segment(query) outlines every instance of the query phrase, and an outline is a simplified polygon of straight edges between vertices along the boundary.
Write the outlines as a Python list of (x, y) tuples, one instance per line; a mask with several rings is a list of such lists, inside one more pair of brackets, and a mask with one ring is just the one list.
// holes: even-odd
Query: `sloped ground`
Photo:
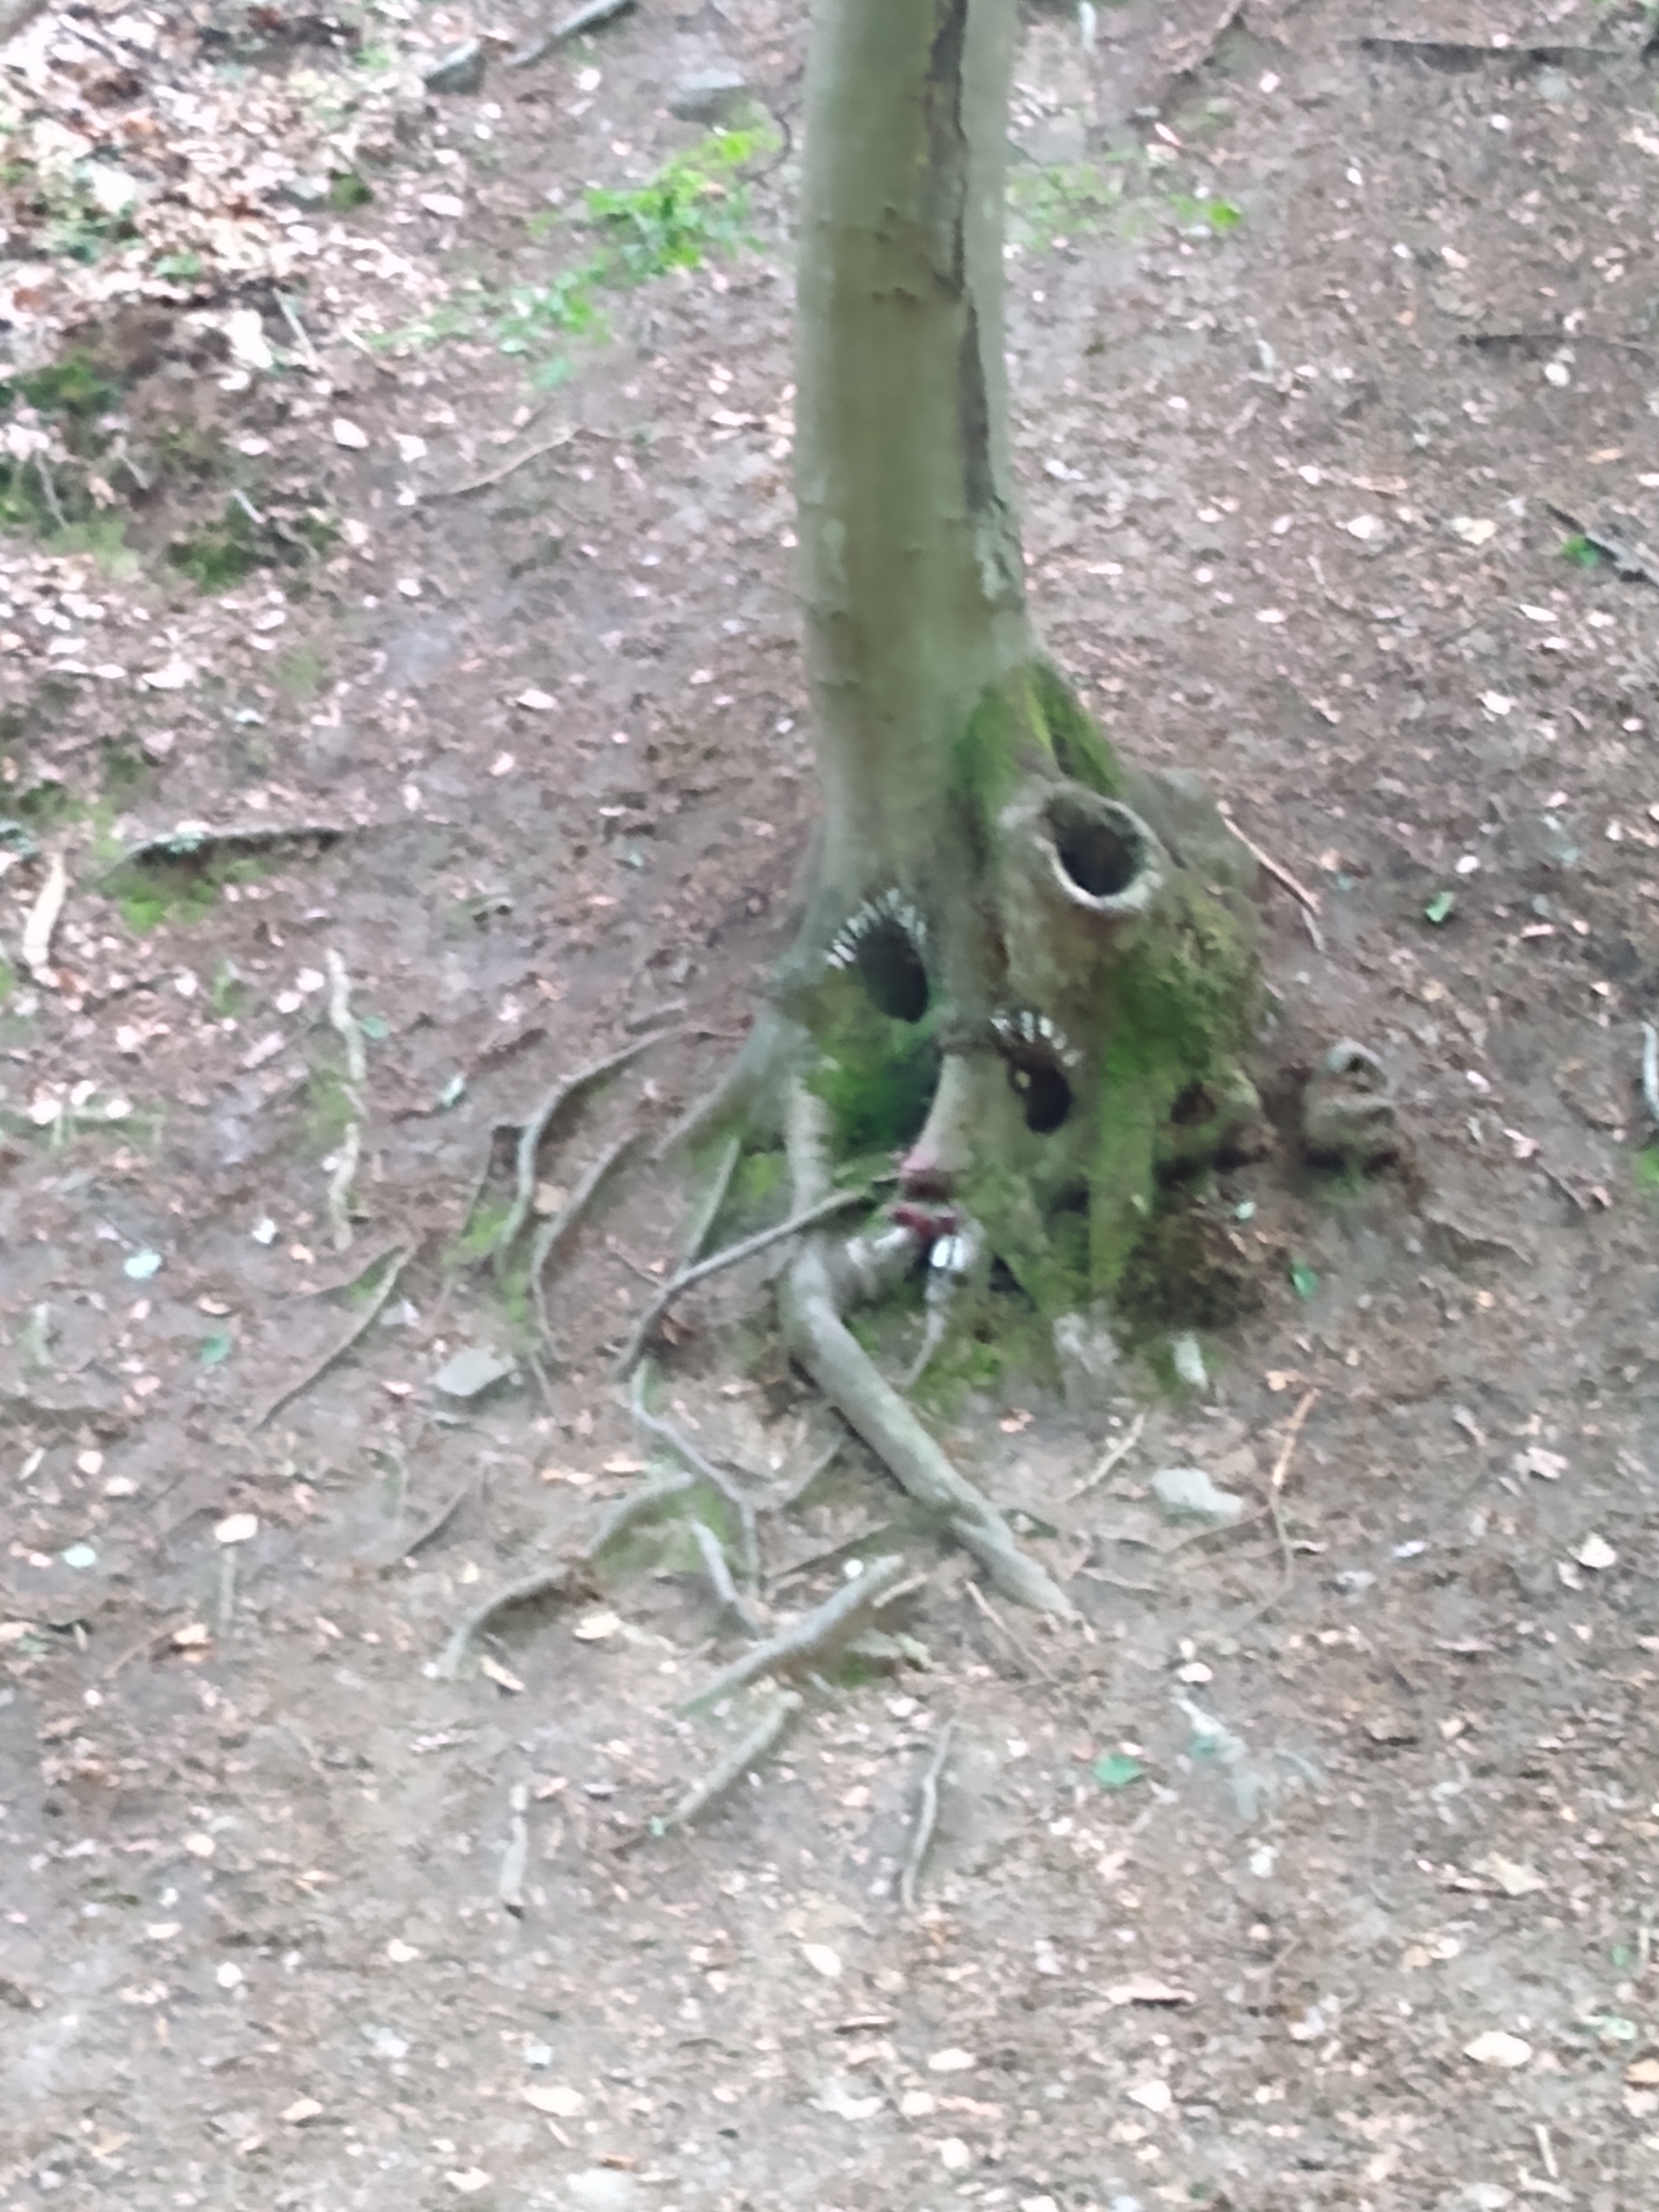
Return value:
[[(791, 1514), (762, 1517), (767, 1600), (780, 1620), (836, 1586), (848, 1548), (931, 1568), (891, 1674), (815, 1692), (783, 1756), (701, 1829), (622, 1850), (749, 1722), (674, 1717), (672, 1705), (735, 1650), (679, 1523), (637, 1531), (576, 1603), (509, 1615), (459, 1683), (425, 1671), (467, 1609), (585, 1537), (643, 1462), (608, 1366), (683, 1236), (687, 1193), (637, 1157), (549, 1279), (559, 1358), (534, 1380), (527, 1316), (455, 1251), (498, 1124), (683, 1001), (682, 1028), (557, 1128), (540, 1171), (562, 1188), (628, 1127), (659, 1127), (730, 1054), (778, 938), (812, 803), (788, 563), (790, 145), (752, 155), (748, 246), (626, 289), (594, 279), (610, 336), (571, 340), (526, 294), (612, 234), (527, 222), (592, 184), (634, 189), (705, 132), (665, 111), (688, 75), (731, 64), (786, 129), (798, 119), (800, 10), (649, 1), (580, 44), (507, 68), (529, 21), (393, 9), (351, 21), (229, 7), (47, 16), (9, 50), (6, 780), (3, 1268), (8, 1553), (1, 1568), (0, 2205), (943, 2207), (1645, 2208), (1657, 2164), (1654, 1193), (1637, 1071), (1657, 1007), (1659, 536), (1659, 73), (1639, 9), (1572, 5), (1129, 7), (1033, 21), (1019, 69), (1010, 319), (1034, 593), (1054, 648), (1131, 751), (1194, 766), (1320, 908), (1266, 886), (1274, 998), (1261, 1068), (1276, 1103), (1336, 1036), (1370, 1042), (1399, 1084), (1411, 1170), (1336, 1191), (1282, 1157), (1231, 1176), (1208, 1206), (1249, 1311), (1206, 1341), (1212, 1392), (1177, 1402), (1133, 1367), (1110, 1413), (1073, 1421), (1043, 1375), (959, 1392), (938, 1417), (963, 1467), (1012, 1507), (1085, 1613), (1075, 1634), (1003, 1613), (853, 1454)], [(768, 1336), (763, 1260), (684, 1303), (662, 1401), (761, 1491), (791, 1481), (830, 1430)], [(352, 1109), (330, 956), (367, 1046), (351, 1249), (333, 1249), (326, 1195)], [(1150, 1474), (1188, 1462), (1250, 1501), (1248, 1520), (1199, 1540), (1153, 1509)], [(119, 854), (184, 822), (291, 836), (112, 877)], [(915, 1912), (897, 1900), (921, 1779), (955, 1724)], [(514, 1355), (517, 1374), (473, 1402), (434, 1388), (447, 1358), (477, 1345)], [(362, 1340), (258, 1423), (362, 1319), (362, 1285), (392, 1251), (411, 1256)], [(482, 29), (483, 85), (428, 94), (419, 70)], [(517, 1803), (530, 1846), (517, 1914), (498, 1897)], [(746, 1187), (720, 1240), (779, 1202)], [(1076, 1494), (1144, 1410), (1133, 1450)]]

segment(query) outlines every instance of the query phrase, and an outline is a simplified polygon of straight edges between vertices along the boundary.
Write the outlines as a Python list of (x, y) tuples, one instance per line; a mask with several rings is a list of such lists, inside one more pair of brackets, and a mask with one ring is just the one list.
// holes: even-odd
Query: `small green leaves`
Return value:
[(1426, 921), (1436, 927), (1444, 924), (1453, 911), (1455, 904), (1455, 893), (1443, 890), (1436, 893), (1425, 907), (1424, 915)]
[(1574, 532), (1564, 540), (1559, 549), (1559, 556), (1571, 565), (1585, 569), (1593, 569), (1600, 565), (1603, 557), (1596, 547), (1581, 532)]
[(1289, 1278), (1295, 1294), (1304, 1301), (1310, 1300), (1318, 1290), (1320, 1279), (1316, 1272), (1301, 1260), (1293, 1260), (1289, 1266)]

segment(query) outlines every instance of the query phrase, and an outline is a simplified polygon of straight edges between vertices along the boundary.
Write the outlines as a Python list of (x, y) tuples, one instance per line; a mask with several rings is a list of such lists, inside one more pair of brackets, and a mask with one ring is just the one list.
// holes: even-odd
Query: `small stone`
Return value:
[(1121, 1387), (1120, 1348), (1102, 1318), (1091, 1313), (1074, 1312), (1057, 1317), (1053, 1328), (1053, 1341), (1066, 1408), (1075, 1419), (1085, 1420), (1104, 1416)]
[(459, 44), (443, 55), (422, 75), (422, 82), (427, 91), (436, 94), (471, 94), (480, 90), (485, 73), (485, 55), (482, 41), (475, 37)]
[(1240, 1496), (1219, 1489), (1207, 1474), (1195, 1468), (1174, 1468), (1160, 1470), (1152, 1477), (1152, 1488), (1160, 1504), (1171, 1517), (1194, 1517), (1223, 1522), (1237, 1519), (1244, 1510), (1245, 1502)]
[(669, 92), (667, 103), (671, 114), (679, 119), (713, 126), (729, 123), (749, 105), (749, 84), (742, 71), (727, 63), (691, 71), (680, 77)]
[(486, 1346), (468, 1346), (450, 1358), (434, 1377), (434, 1387), (447, 1396), (465, 1400), (476, 1398), (515, 1372), (514, 1362)]

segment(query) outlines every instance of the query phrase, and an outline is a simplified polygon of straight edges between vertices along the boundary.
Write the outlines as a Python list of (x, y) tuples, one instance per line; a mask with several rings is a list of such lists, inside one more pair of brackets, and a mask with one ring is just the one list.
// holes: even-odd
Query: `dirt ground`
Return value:
[[(1208, 1389), (1172, 1395), (1132, 1359), (1110, 1403), (1075, 1415), (1041, 1368), (945, 1396), (933, 1418), (1081, 1607), (1074, 1629), (1011, 1613), (854, 1449), (789, 1512), (762, 1512), (763, 1610), (781, 1624), (883, 1551), (926, 1573), (881, 1668), (815, 1686), (782, 1752), (688, 1832), (648, 1827), (752, 1721), (741, 1698), (689, 1720), (674, 1705), (741, 1645), (676, 1520), (638, 1528), (574, 1598), (504, 1615), (453, 1682), (433, 1662), (468, 1609), (580, 1543), (653, 1465), (610, 1380), (615, 1351), (680, 1248), (695, 1190), (636, 1152), (548, 1276), (556, 1356), (460, 1240), (483, 1171), (548, 1088), (680, 1009), (676, 1032), (555, 1125), (539, 1174), (565, 1190), (617, 1134), (661, 1130), (731, 1054), (781, 939), (813, 796), (791, 577), (789, 259), (804, 30), (795, 0), (654, 0), (519, 69), (528, 12), (100, 4), (40, 19), (4, 59), (12, 532), (0, 543), (7, 1000), (0, 1017), (4, 1547), (0, 1602), (0, 2206), (243, 2207), (1051, 2208), (1645, 2212), (1658, 2195), (1659, 1265), (1640, 1024), (1658, 1016), (1659, 356), (1659, 64), (1649, 9), (1572, 0), (1218, 0), (1032, 11), (1017, 73), (1009, 329), (1032, 595), (1055, 654), (1129, 752), (1194, 768), (1318, 908), (1263, 883), (1271, 997), (1258, 1073), (1278, 1117), (1334, 1039), (1365, 1041), (1397, 1083), (1409, 1162), (1358, 1186), (1309, 1172), (1289, 1142), (1201, 1200), (1237, 1258), (1237, 1317), (1203, 1336)], [(750, 183), (746, 243), (606, 299), (562, 384), (478, 317), (581, 249), (531, 216), (640, 181), (702, 138), (724, 66), (784, 129)], [(833, 1429), (772, 1332), (769, 1256), (685, 1298), (662, 1357), (664, 1407), (762, 1499), (792, 1483)], [(116, 428), (76, 476), (66, 412), (15, 380), (74, 354), (108, 382)], [(340, 987), (367, 1054), (349, 1249), (335, 1249), (327, 1197), (351, 1113)], [(1197, 1465), (1247, 1505), (1208, 1534), (1164, 1522), (1151, 1476)], [(160, 870), (111, 866), (183, 822), (245, 836)], [(945, 1729), (936, 1834), (908, 1912), (899, 1890)], [(483, 82), (428, 92), (420, 71), (479, 32)], [(512, 1364), (473, 1399), (434, 1381), (468, 1346)], [(777, 1212), (757, 1182), (721, 1218), (719, 1243)], [(410, 1255), (379, 1314), (362, 1290), (393, 1252)], [(231, 541), (264, 565), (209, 575)]]

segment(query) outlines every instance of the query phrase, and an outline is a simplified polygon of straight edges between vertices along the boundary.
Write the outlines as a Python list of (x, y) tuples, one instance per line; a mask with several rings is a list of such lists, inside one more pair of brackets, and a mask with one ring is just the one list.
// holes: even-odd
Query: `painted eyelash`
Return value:
[(853, 964), (865, 939), (884, 923), (901, 928), (919, 954), (926, 954), (929, 934), (926, 920), (914, 903), (897, 890), (890, 890), (865, 902), (839, 929), (826, 956), (830, 964), (841, 969)]
[(1065, 1068), (1074, 1069), (1081, 1065), (1082, 1055), (1059, 1025), (1045, 1015), (1026, 1009), (996, 1012), (991, 1018), (991, 1026), (1000, 1042), (1012, 1048), (1045, 1049)]

